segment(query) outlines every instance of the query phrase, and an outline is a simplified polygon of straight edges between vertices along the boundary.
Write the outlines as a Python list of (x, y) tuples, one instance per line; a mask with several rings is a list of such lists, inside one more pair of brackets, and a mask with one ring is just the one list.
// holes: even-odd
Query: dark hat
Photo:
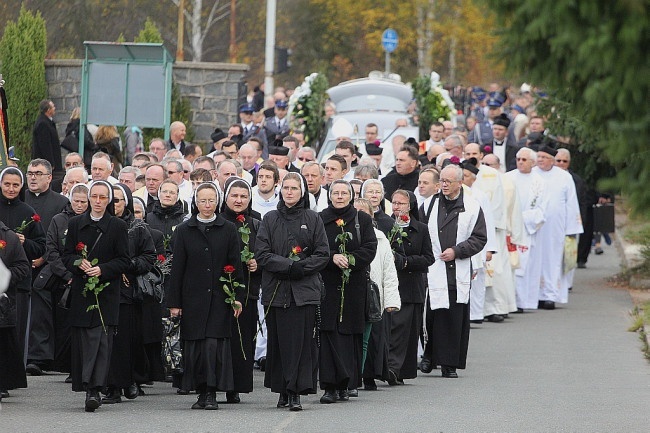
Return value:
[(557, 155), (557, 150), (553, 147), (552, 147), (547, 143), (543, 143), (538, 147), (537, 151), (546, 153), (554, 157)]
[(282, 138), (277, 137), (270, 146), (271, 147), (282, 147), (284, 144), (284, 142)]
[(472, 89), (473, 98), (477, 101), (483, 101), (486, 97), (487, 95), (484, 89), (478, 86), (474, 86)]
[(7, 155), (8, 159), (9, 159), (16, 162), (21, 161), (15, 155), (15, 148), (16, 147), (12, 146), (8, 148), (8, 152)]
[(377, 155), (381, 155), (383, 151), (383, 148), (379, 147), (379, 141), (374, 141), (376, 142), (366, 143), (365, 147), (366, 151), (367, 154), (373, 156)]
[(489, 98), (487, 104), (490, 107), (501, 107), (505, 101), (505, 96), (499, 92), (492, 92), (489, 94)]
[(210, 136), (213, 142), (214, 143), (215, 143), (225, 138), (227, 138), (227, 134), (221, 129), (220, 128), (216, 128), (212, 134)]
[(289, 106), (288, 105), (287, 101), (281, 99), (275, 101), (275, 107), (278, 108), (285, 109)]
[(477, 166), (476, 166), (478, 162), (476, 158), (469, 158), (461, 163), (462, 168), (471, 172), (475, 175), (479, 173), (479, 170)]
[(507, 128), (509, 127), (511, 122), (509, 118), (506, 114), (502, 113), (494, 119), (494, 125), (499, 125), (504, 127)]
[(244, 103), (246, 104), (242, 104), (239, 108), (239, 113), (245, 112), (248, 113), (252, 113), (255, 111), (254, 106), (250, 103)]
[(284, 146), (272, 146), (270, 147), (269, 148), (269, 154), (272, 155), (276, 155), (287, 156), (289, 153), (289, 148)]

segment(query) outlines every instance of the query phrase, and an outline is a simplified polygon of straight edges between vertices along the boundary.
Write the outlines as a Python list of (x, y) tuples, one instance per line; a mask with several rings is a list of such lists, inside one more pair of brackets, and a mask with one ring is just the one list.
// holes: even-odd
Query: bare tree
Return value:
[[(198, 62), (202, 61), (204, 51), (203, 44), (210, 30), (215, 23), (229, 16), (230, 12), (230, 1), (214, 0), (205, 20), (203, 20), (203, 0), (190, 0), (191, 7), (184, 11), (185, 17), (189, 24), (189, 37), (191, 45), (190, 49), (192, 53), (192, 62)], [(180, 0), (171, 0), (178, 8)]]
[(418, 25), (417, 28), (417, 48), (418, 70), (419, 75), (428, 75), (432, 71), (433, 63), (433, 56), (432, 49), (434, 33), (433, 32), (433, 23), (435, 15), (436, 0), (421, 0), (416, 4)]

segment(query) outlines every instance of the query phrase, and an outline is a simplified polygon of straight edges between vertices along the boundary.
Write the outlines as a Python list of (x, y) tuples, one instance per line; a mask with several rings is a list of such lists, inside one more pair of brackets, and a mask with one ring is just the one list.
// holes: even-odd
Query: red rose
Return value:
[(299, 246), (295, 246), (292, 248), (292, 252), (295, 256), (296, 255), (302, 252), (302, 248)]
[(162, 254), (160, 254), (157, 256), (157, 260), (162, 263), (166, 261), (166, 257)]
[(32, 216), (32, 220), (36, 222), (40, 222), (41, 221), (41, 217), (37, 214), (35, 214)]
[(0, 249), (4, 249), (5, 248), (7, 244), (5, 240), (0, 240)]
[(231, 274), (235, 272), (235, 267), (231, 265), (226, 265), (223, 269), (226, 274)]
[(245, 216), (242, 214), (241, 214), (236, 217), (236, 221), (240, 223), (244, 223), (245, 221)]
[(85, 249), (85, 244), (81, 242), (79, 242), (76, 246), (76, 251), (79, 252), (83, 251), (84, 247)]
[(403, 215), (400, 215), (400, 219), (404, 222), (408, 222), (409, 220), (409, 216), (405, 214), (401, 214)]
[(455, 156), (450, 157), (449, 159), (452, 164), (459, 165), (461, 161), (460, 160), (457, 156), (453, 155)]

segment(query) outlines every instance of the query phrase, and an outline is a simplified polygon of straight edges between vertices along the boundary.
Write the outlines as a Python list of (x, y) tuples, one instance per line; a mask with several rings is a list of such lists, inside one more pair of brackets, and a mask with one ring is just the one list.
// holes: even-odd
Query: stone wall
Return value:
[[(217, 127), (227, 130), (229, 124), (238, 121), (237, 109), (246, 92), (243, 82), (249, 67), (244, 64), (178, 62), (173, 65), (174, 82), (178, 85), (181, 95), (189, 100), (192, 114), (192, 124), (195, 134), (195, 142), (208, 143), (213, 130)], [(82, 60), (46, 60), (45, 65), (49, 96), (57, 107), (55, 118), (60, 137), (65, 136), (65, 129), (73, 109), (79, 105), (81, 96), (81, 78)]]

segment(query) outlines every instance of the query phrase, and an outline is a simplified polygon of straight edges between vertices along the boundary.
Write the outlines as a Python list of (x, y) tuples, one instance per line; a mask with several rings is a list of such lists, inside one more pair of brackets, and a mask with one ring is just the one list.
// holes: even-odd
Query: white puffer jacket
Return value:
[(390, 244), (384, 233), (375, 228), (375, 232), (378, 242), (376, 255), (370, 266), (370, 275), (373, 281), (378, 284), (381, 301), (382, 309), (391, 308), (401, 309), (401, 301), (398, 288), (399, 283), (395, 266), (394, 259)]

